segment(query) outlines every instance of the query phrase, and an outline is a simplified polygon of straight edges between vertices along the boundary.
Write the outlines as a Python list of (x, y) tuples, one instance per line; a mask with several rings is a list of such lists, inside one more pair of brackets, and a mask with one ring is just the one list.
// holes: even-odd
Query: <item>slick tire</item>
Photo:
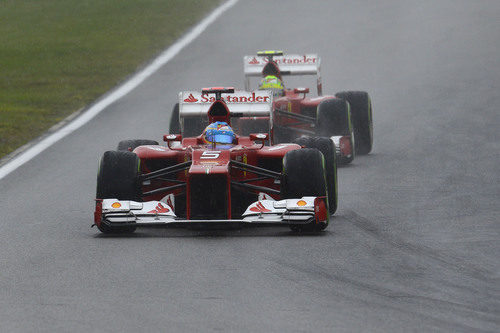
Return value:
[(134, 139), (132, 140), (124, 140), (120, 141), (117, 147), (118, 152), (119, 151), (132, 151), (136, 148), (140, 146), (147, 145), (156, 145), (160, 144), (157, 141), (145, 139)]
[[(323, 154), (317, 149), (305, 148), (287, 152), (283, 160), (283, 167), (281, 189), (281, 196), (283, 199), (292, 198), (300, 198), (304, 196), (327, 196), (327, 189), (325, 165), (325, 160)], [(295, 225), (290, 227), (294, 231), (319, 231), (323, 230), (328, 226), (328, 222), (319, 224), (314, 222), (307, 225)]]
[(352, 128), (350, 106), (344, 99), (332, 98), (323, 101), (318, 105), (316, 119), (316, 127), (317, 129), (316, 134), (319, 136), (329, 137), (334, 136), (344, 136), (352, 134)]
[(324, 137), (301, 137), (294, 140), (295, 143), (307, 148), (316, 148), (323, 154), (325, 161), (326, 174), (327, 180), (328, 202), (330, 215), (336, 212), (338, 205), (337, 161), (336, 150), (334, 142), (328, 138)]
[[(137, 155), (128, 151), (106, 151), (100, 161), (97, 178), (96, 198), (100, 199), (113, 198), (120, 200), (125, 200), (142, 201), (141, 196), (141, 186), (139, 178), (140, 161)], [(135, 231), (135, 226), (117, 227), (109, 227), (102, 224), (97, 228), (104, 233), (130, 233)]]
[(208, 121), (204, 121), (202, 117), (191, 117), (189, 118), (185, 118), (184, 121), (184, 129), (183, 134), (182, 132), (183, 137), (196, 137), (200, 135), (204, 130), (207, 125), (208, 127)]
[(355, 150), (356, 154), (364, 155), (371, 152), (373, 144), (373, 129), (372, 106), (370, 97), (368, 93), (363, 91), (346, 91), (337, 93), (335, 96), (341, 99), (348, 101), (351, 107), (352, 122), (353, 122), (355, 138)]

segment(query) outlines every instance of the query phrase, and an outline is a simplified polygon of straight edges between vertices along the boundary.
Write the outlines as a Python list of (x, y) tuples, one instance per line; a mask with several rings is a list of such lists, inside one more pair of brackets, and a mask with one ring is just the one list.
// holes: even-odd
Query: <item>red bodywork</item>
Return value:
[[(301, 90), (302, 88), (297, 89), (285, 89), (284, 96), (279, 97), (274, 99), (274, 114), (273, 119), (275, 128), (285, 128), (289, 130), (294, 130), (298, 133), (312, 135), (316, 135), (315, 127), (316, 111), (319, 104), (323, 101), (334, 98), (334, 96), (329, 96), (307, 97), (305, 92), (300, 94), (297, 90)], [(294, 115), (298, 115), (300, 117), (294, 117)]]
[[(201, 136), (185, 138), (180, 142), (173, 142), (179, 139), (180, 135), (168, 135), (164, 137), (168, 142), (168, 146), (139, 146), (133, 151), (141, 160), (142, 185), (143, 201), (158, 201), (173, 194), (175, 198), (175, 212), (177, 216), (192, 219), (220, 218), (227, 219), (236, 218), (241, 215), (251, 202), (257, 201), (259, 194), (264, 193), (280, 201), (280, 179), (283, 157), (289, 151), (302, 148), (296, 144), (282, 144), (274, 146), (265, 146), (262, 138), (268, 135), (254, 136), (237, 136), (232, 145), (220, 144), (206, 144)], [(230, 124), (230, 114), (224, 101), (216, 100), (211, 106), (208, 112), (209, 122), (224, 121)]]
[[(353, 130), (349, 115), (348, 125), (346, 124), (341, 132), (337, 131), (327, 133), (318, 130), (317, 114), (318, 106), (324, 101), (338, 98), (332, 95), (322, 96), (322, 86), (319, 65), (320, 61), (318, 56), (313, 54), (300, 56), (296, 55), (284, 56), (282, 51), (264, 51), (258, 53), (258, 56), (245, 56), (244, 61), (246, 80), (245, 86), (248, 91), (250, 87), (250, 77), (274, 75), (280, 79), (290, 75), (317, 75), (317, 97), (307, 97), (310, 88), (285, 89), (282, 96), (275, 96), (273, 102), (273, 109), (272, 122), (274, 143), (285, 142), (290, 142), (301, 136), (320, 136), (335, 137), (334, 141), (337, 146), (337, 154), (340, 158), (339, 163), (347, 163), (353, 160), (354, 154), (353, 148), (354, 143)], [(343, 148), (338, 147), (342, 144)]]
[[(264, 146), (260, 143), (253, 142), (247, 137), (238, 137), (236, 144), (228, 149), (226, 146), (204, 144), (201, 137), (183, 139), (180, 147), (171, 149), (163, 146), (138, 146), (134, 151), (141, 160), (141, 173), (146, 175), (157, 170), (156, 166), (172, 166), (186, 162), (191, 162), (190, 167), (176, 172), (174, 177), (170, 177), (171, 180), (161, 177), (143, 183), (142, 189), (144, 201), (160, 200), (170, 193), (174, 194), (176, 204), (185, 194), (186, 210), (184, 214), (176, 209), (176, 213), (179, 217), (184, 215), (189, 219), (191, 217), (192, 193), (191, 181), (197, 176), (202, 177), (217, 177), (221, 181), (225, 180), (224, 188), (227, 192), (227, 219), (234, 218), (231, 210), (232, 190), (231, 182), (248, 182), (252, 185), (272, 189), (278, 192), (247, 189), (257, 198), (260, 192), (266, 193), (275, 199), (279, 200), (280, 183), (274, 178), (256, 180), (262, 177), (248, 170), (231, 167), (230, 162), (235, 161), (259, 167), (267, 166), (268, 170), (279, 173), (284, 155), (290, 150), (301, 149), (297, 144), (286, 144), (274, 146)], [(179, 184), (179, 182), (185, 182), (187, 186), (177, 188), (166, 192), (148, 193), (161, 188), (171, 187)], [(213, 194), (208, 187), (205, 195), (208, 201)]]

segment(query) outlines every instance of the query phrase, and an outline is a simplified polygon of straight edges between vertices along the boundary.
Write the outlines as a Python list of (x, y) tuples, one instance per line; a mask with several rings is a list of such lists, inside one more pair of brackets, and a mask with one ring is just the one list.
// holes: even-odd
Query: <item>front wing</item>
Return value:
[(202, 225), (209, 225), (228, 226), (232, 225), (251, 226), (276, 226), (303, 225), (313, 223), (328, 223), (329, 218), (326, 197), (304, 197), (299, 199), (287, 199), (278, 201), (270, 200), (260, 200), (251, 204), (246, 210), (241, 219), (190, 220), (177, 217), (172, 208), (168, 204), (158, 201), (139, 202), (113, 199), (97, 199), (94, 217), (95, 225), (99, 226), (103, 224), (111, 228), (128, 226), (145, 227), (187, 228)]

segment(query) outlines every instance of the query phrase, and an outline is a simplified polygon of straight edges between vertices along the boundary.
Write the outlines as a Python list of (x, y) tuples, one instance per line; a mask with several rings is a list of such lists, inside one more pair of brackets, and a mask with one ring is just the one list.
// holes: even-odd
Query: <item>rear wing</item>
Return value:
[(284, 55), (269, 55), (264, 52), (259, 52), (257, 56), (250, 55), (244, 56), (245, 89), (250, 91), (250, 77), (261, 77), (264, 66), (272, 59), (278, 66), (282, 76), (291, 75), (317, 75), (318, 95), (321, 95), (321, 85), (320, 62), (320, 57), (316, 54), (306, 54), (300, 55), (296, 54)]
[[(222, 92), (221, 99), (227, 106), (231, 118), (240, 118), (266, 119), (267, 126), (264, 132), (269, 132), (272, 125), (272, 111), (273, 99), (272, 92), (267, 90), (257, 90), (255, 91), (235, 91), (230, 93)], [(179, 120), (181, 133), (185, 134), (185, 121), (189, 121), (189, 118), (202, 123), (201, 127), (208, 124), (208, 112), (211, 106), (216, 100), (215, 96), (203, 93), (199, 91), (185, 91), (179, 93)], [(242, 134), (239, 130), (237, 134)], [(196, 134), (198, 136), (201, 132)], [(197, 120), (192, 118), (198, 118)]]
[[(270, 117), (272, 109), (272, 93), (267, 90), (257, 90), (255, 91), (236, 91), (232, 93), (222, 93), (221, 97), (229, 109), (231, 117)], [(210, 107), (216, 100), (214, 96), (207, 95), (203, 94), (199, 91), (186, 91), (179, 93), (179, 115), (181, 119), (187, 117), (206, 117)]]

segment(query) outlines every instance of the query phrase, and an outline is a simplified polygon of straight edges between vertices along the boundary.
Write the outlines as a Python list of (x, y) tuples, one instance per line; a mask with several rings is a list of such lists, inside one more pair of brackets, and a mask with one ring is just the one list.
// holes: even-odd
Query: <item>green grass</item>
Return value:
[(110, 89), (178, 38), (185, 31), (217, 5), (222, 0), (0, 0), (0, 158), (40, 135), (73, 112), (85, 106)]

